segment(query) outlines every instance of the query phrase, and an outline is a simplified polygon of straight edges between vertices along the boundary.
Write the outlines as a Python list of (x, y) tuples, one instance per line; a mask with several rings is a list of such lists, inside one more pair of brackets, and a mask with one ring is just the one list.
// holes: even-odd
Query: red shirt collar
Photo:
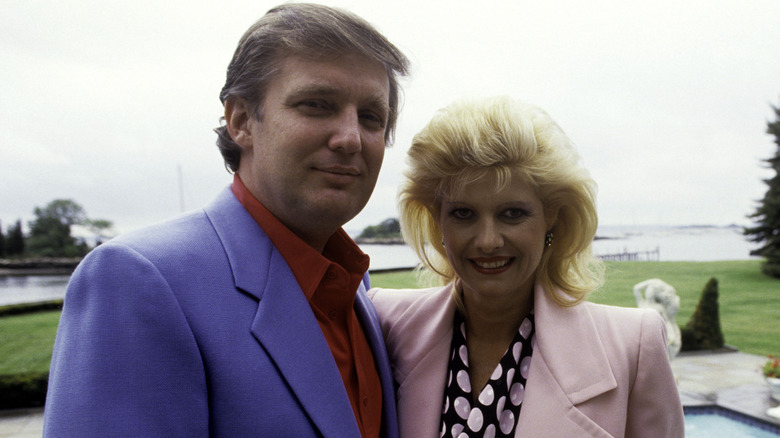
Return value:
[(235, 174), (231, 188), (235, 196), (266, 233), (289, 266), (305, 295), (310, 300), (332, 262), (344, 268), (349, 274), (362, 276), (368, 270), (370, 259), (354, 242), (341, 227), (330, 237), (322, 253), (318, 252), (292, 232), (256, 199), (242, 182), (239, 176)]

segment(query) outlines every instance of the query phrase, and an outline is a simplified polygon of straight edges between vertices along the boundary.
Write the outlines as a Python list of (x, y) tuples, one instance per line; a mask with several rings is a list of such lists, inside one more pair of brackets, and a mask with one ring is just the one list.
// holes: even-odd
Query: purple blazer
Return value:
[[(207, 209), (109, 241), (92, 252), (78, 267), (69, 284), (53, 354), (44, 420), (44, 436), (61, 437), (114, 436), (219, 437), (360, 437), (350, 402), (332, 354), (308, 303), (285, 261), (262, 230), (227, 187)], [(355, 308), (373, 352), (383, 389), (383, 434), (387, 437), (398, 437), (392, 376), (375, 310), (365, 294), (366, 280), (357, 293)]]
[[(586, 302), (572, 307), (560, 307), (537, 285), (534, 293), (536, 342), (515, 437), (553, 438), (568, 437), (620, 437), (675, 438), (684, 436), (683, 410), (667, 355), (664, 322), (658, 313), (650, 310), (610, 307)], [(451, 286), (421, 290), (370, 289), (369, 294), (378, 312), (396, 380), (400, 437), (405, 438), (434, 438), (440, 436), (440, 423), (456, 307), (450, 296)]]

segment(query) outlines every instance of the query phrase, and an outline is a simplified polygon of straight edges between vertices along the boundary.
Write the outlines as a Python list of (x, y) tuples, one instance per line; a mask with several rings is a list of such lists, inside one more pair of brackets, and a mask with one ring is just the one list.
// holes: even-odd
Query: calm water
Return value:
[(0, 305), (16, 304), (20, 303), (52, 300), (62, 298), (70, 275), (62, 275), (40, 276), (32, 275), (30, 276), (0, 276)]
[(763, 430), (745, 423), (715, 414), (695, 414), (695, 415), (685, 415), (685, 436), (688, 438), (777, 438), (779, 435), (771, 431)]
[[(741, 260), (750, 259), (749, 253), (755, 246), (746, 241), (738, 228), (691, 227), (604, 227), (599, 229), (598, 236), (605, 238), (594, 241), (594, 252), (598, 255), (626, 252), (659, 251), (659, 261), (696, 261)], [(68, 276), (42, 276), (0, 277), (0, 305), (49, 300), (63, 298)], [(417, 257), (409, 247), (404, 245), (362, 245), (362, 250), (371, 256), (371, 269), (381, 269), (414, 267), (417, 263)]]

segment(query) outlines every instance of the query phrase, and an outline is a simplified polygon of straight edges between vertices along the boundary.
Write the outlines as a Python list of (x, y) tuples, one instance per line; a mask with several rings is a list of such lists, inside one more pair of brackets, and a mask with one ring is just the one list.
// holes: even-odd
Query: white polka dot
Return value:
[(446, 425), (444, 424), (442, 424), (442, 428), (440, 432), (440, 438), (444, 437), (444, 436), (446, 432)]
[(470, 382), (468, 374), (465, 370), (458, 371), (457, 378), (458, 385), (466, 394), (471, 393), (471, 389)]
[(496, 407), (496, 418), (500, 418), (501, 417), (501, 413), (504, 411), (504, 407), (506, 402), (506, 398), (507, 397), (503, 396), (498, 399), (498, 401)]
[[(463, 397), (457, 397), (454, 402), (454, 407), (455, 411), (462, 419), (466, 420), (468, 417), (471, 410), (471, 407), (468, 401)], [(453, 436), (457, 435), (453, 433)]]
[(507, 371), (506, 377), (507, 379), (506, 384), (507, 390), (511, 385), (513, 381), (515, 373), (515, 368), (512, 368)]
[(520, 327), (519, 331), (521, 335), (524, 339), (527, 339), (530, 333), (533, 326), (529, 319), (525, 318)]
[(464, 432), (460, 434), (457, 438), (469, 438), (468, 434)]
[(460, 328), (461, 333), (464, 339), (466, 338), (466, 329), (465, 322), (463, 323), (461, 323)]
[(447, 386), (449, 387), (452, 383), (453, 373), (451, 369), (448, 374), (448, 382)]
[(512, 352), (515, 363), (517, 363), (519, 359), (522, 348), (522, 342), (518, 342), (514, 344), (512, 348)]
[(467, 365), (468, 367), (468, 352), (466, 346), (464, 345), (459, 348), (459, 356), (463, 364)]
[(531, 362), (531, 357), (526, 357), (521, 361), (520, 368), (521, 372), (521, 376), (526, 379), (528, 378), (529, 371)]
[(536, 349), (536, 344), (537, 344), (536, 340), (536, 336), (535, 333), (531, 340), (531, 345), (533, 349)]
[(522, 403), (524, 396), (524, 386), (520, 383), (516, 383), (512, 385), (510, 392), (510, 400), (513, 405), (518, 406)]
[(491, 424), (486, 427), (483, 437), (486, 438), (495, 438), (495, 436), (496, 430), (495, 425)]
[(492, 380), (498, 380), (501, 376), (503, 373), (503, 369), (500, 363), (499, 363), (496, 368), (492, 374), (490, 378)]
[(493, 388), (489, 382), (485, 387), (480, 394), (478, 399), (483, 405), (487, 406), (493, 403), (495, 395)]
[(508, 434), (512, 429), (514, 425), (514, 414), (509, 410), (504, 410), (499, 419), (499, 425), (500, 429), (504, 434)]
[(449, 397), (445, 397), (445, 402), (443, 412), (444, 413), (448, 412), (448, 410), (450, 405), (450, 401)]
[(456, 437), (460, 436), (460, 435), (463, 431), (466, 428), (462, 425), (460, 424), (456, 424), (452, 426), (451, 432), (451, 436)]
[(467, 424), (470, 430), (477, 432), (482, 429), (484, 418), (481, 410), (477, 408), (471, 410), (469, 417), (467, 421)]

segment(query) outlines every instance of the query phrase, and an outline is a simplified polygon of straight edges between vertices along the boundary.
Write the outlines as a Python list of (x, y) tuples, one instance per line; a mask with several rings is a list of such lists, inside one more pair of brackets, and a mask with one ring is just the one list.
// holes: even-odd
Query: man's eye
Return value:
[(359, 116), (362, 121), (367, 126), (372, 129), (384, 129), (385, 125), (385, 119), (382, 117), (372, 112), (362, 112)]
[(326, 102), (317, 100), (306, 100), (299, 102), (299, 106), (305, 109), (314, 110), (325, 110), (329, 107)]

